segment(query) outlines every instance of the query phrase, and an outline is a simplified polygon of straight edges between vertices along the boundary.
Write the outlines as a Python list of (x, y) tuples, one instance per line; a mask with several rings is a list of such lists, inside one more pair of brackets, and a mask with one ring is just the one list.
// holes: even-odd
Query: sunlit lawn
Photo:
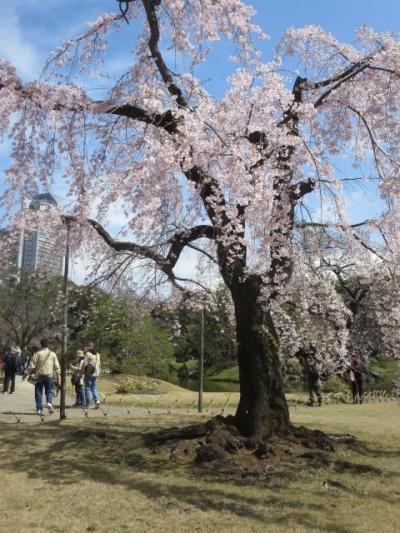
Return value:
[[(357, 406), (334, 404), (312, 409), (304, 407), (291, 408), (293, 422), (329, 431), (352, 433), (360, 439), (357, 451), (341, 449), (338, 453), (341, 458), (356, 463), (372, 465), (380, 469), (383, 473), (351, 474), (325, 469), (313, 469), (305, 464), (302, 472), (294, 475), (267, 475), (261, 479), (241, 479), (229, 480), (195, 476), (190, 468), (168, 462), (161, 466), (142, 450), (135, 464), (124, 461), (124, 443), (134, 434), (169, 426), (189, 423), (200, 418), (180, 412), (136, 418), (106, 418), (37, 425), (5, 424), (0, 427), (1, 471), (0, 532), (73, 532), (90, 531), (109, 532), (132, 531), (182, 532), (187, 531), (279, 531), (400, 532), (400, 405), (393, 403)], [(77, 427), (107, 430), (107, 437), (99, 436), (83, 438)]]

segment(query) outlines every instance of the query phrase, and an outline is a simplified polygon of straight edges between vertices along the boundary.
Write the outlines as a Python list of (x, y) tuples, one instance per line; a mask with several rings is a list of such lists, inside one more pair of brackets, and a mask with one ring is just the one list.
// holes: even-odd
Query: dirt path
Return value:
[[(50, 415), (45, 408), (44, 413), (42, 417), (37, 415), (34, 397), (34, 386), (26, 381), (23, 381), (20, 376), (16, 376), (16, 391), (12, 394), (0, 394), (0, 422), (7, 423), (20, 423), (18, 422), (37, 424), (59, 419), (59, 396), (53, 401), (55, 412)], [(147, 410), (142, 407), (130, 407), (115, 405), (102, 404), (100, 409), (96, 410), (92, 408), (88, 411), (78, 408), (71, 407), (74, 402), (74, 397), (67, 396), (66, 414), (68, 419), (101, 418), (109, 416), (141, 416), (146, 414)], [(153, 414), (156, 414), (157, 409), (152, 409)], [(43, 405), (46, 405), (44, 397)]]

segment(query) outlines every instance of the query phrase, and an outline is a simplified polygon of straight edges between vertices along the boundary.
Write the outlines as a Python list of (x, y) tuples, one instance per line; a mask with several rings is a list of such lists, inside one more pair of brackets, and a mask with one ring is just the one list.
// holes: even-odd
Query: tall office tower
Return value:
[[(19, 270), (23, 270), (33, 273), (45, 273), (56, 276), (62, 276), (63, 272), (63, 263), (64, 251), (57, 241), (57, 235), (54, 230), (47, 228), (32, 230), (28, 228), (21, 227), (17, 236), (15, 230), (10, 242), (10, 238), (8, 238), (9, 258), (11, 263)], [(53, 195), (49, 193), (35, 195), (31, 200), (26, 200), (22, 208), (37, 211), (42, 210), (46, 210), (52, 207), (57, 207), (57, 202)], [(4, 242), (11, 233), (6, 229), (2, 229), (0, 237)]]
[[(32, 272), (46, 272), (53, 275), (57, 275), (61, 276), (63, 273), (63, 262), (64, 250), (60, 248), (55, 231), (47, 229), (31, 230), (24, 229), (22, 260), (21, 265), (24, 270)], [(46, 210), (50, 206), (57, 207), (57, 202), (53, 195), (49, 193), (35, 195), (30, 202), (29, 207), (30, 210)]]

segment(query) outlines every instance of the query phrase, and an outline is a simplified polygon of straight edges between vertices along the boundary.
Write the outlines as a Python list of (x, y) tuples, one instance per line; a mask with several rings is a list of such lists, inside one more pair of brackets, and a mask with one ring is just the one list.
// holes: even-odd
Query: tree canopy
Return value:
[[(76, 234), (96, 244), (94, 255), (100, 257), (102, 240), (116, 253), (151, 261), (176, 287), (185, 288), (173, 271), (184, 249), (193, 247), (212, 257), (233, 298), (236, 317), (241, 396), (236, 418), (238, 427), (246, 434), (288, 431), (289, 421), (279, 369), (279, 338), (288, 334), (275, 317), (282, 313), (292, 279), (306, 280), (295, 244), (306, 227), (333, 227), (354, 254), (370, 260), (371, 249), (360, 228), (373, 222), (348, 223), (344, 206), (346, 180), (363, 178), (387, 200), (388, 208), (379, 225), (392, 258), (397, 256), (398, 223), (395, 209), (399, 188), (399, 126), (400, 44), (397, 36), (364, 27), (358, 30), (354, 44), (343, 44), (318, 26), (286, 30), (271, 62), (263, 63), (255, 42), (264, 33), (252, 21), (253, 10), (241, 0), (204, 1), (200, 0), (131, 0), (125, 14), (100, 15), (85, 34), (63, 43), (46, 65), (47, 80), (23, 83), (10, 63), (0, 62), (0, 129), (11, 136), (13, 162), (7, 173), (7, 202), (41, 185), (49, 188), (55, 175), (61, 172), (67, 185), (70, 211), (76, 219)], [(109, 78), (105, 51), (116, 30), (129, 31), (133, 25), (138, 32), (130, 64), (101, 101), (89, 97), (79, 80), (92, 73)], [(196, 74), (196, 65), (206, 60), (213, 42), (220, 38), (232, 41), (238, 66), (222, 99), (210, 95)], [(107, 231), (107, 213), (116, 202), (126, 214), (126, 224), (116, 236)], [(176, 73), (166, 58), (171, 47), (188, 68)], [(337, 172), (338, 161), (346, 160), (346, 176)]]

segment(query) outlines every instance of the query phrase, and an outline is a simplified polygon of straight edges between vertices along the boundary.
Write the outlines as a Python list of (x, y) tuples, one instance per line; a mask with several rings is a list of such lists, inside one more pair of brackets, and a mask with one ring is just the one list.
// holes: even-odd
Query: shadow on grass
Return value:
[(396, 457), (400, 459), (400, 447), (395, 449), (381, 448), (377, 448), (364, 443), (360, 441), (358, 441), (351, 445), (351, 448), (358, 454), (374, 458), (378, 457), (381, 458), (396, 458)]
[[(142, 436), (144, 431), (133, 431), (132, 427), (122, 428), (118, 426), (109, 425), (105, 428), (95, 424), (88, 428), (77, 428), (69, 426), (62, 426), (55, 421), (42, 426), (18, 427), (10, 428), (0, 424), (0, 441), (3, 458), (2, 468), (12, 472), (25, 472), (30, 478), (48, 482), (52, 487), (75, 484), (88, 480), (108, 485), (122, 486), (139, 492), (154, 501), (164, 498), (171, 506), (177, 503), (190, 505), (202, 511), (228, 512), (239, 517), (250, 518), (263, 524), (291, 525), (296, 524), (313, 530), (316, 526), (314, 513), (318, 513), (319, 519), (325, 520), (323, 525), (318, 524), (318, 531), (349, 533), (350, 529), (329, 522), (332, 512), (331, 505), (321, 498), (312, 502), (306, 501), (301, 493), (282, 498), (278, 490), (275, 495), (260, 489), (259, 495), (253, 497), (236, 491), (233, 483), (223, 485), (224, 479), (215, 479), (215, 483), (208, 482), (203, 479), (194, 481), (189, 479), (182, 466), (171, 463), (163, 463), (161, 472), (159, 463), (148, 461), (138, 453), (129, 453), (129, 467), (125, 468), (122, 454), (122, 464), (117, 465), (115, 449), (122, 449), (126, 440)], [(149, 425), (144, 432), (150, 432), (159, 429)], [(145, 472), (150, 474), (148, 480), (143, 477)], [(175, 473), (175, 480), (170, 475), (171, 471)], [(155, 471), (159, 475), (154, 478)], [(160, 508), (165, 504), (160, 502)]]

